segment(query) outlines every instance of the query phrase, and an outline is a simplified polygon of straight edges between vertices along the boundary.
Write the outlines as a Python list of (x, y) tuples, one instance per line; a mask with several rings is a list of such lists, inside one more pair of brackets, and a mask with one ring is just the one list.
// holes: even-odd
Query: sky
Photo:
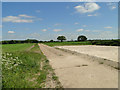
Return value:
[(67, 40), (76, 40), (79, 35), (84, 35), (89, 39), (114, 39), (118, 38), (118, 3), (104, 2), (55, 2), (3, 2), (2, 5), (2, 24), (0, 28), (2, 28), (2, 39), (5, 40), (19, 40), (28, 39), (47, 40), (57, 40), (58, 36), (62, 35), (66, 36)]

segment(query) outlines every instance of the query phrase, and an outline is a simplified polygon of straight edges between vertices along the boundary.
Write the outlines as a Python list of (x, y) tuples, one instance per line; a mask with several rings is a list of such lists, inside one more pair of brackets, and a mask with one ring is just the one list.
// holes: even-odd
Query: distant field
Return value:
[(58, 46), (71, 45), (92, 45), (90, 41), (87, 41), (83, 42), (49, 42), (43, 43), (49, 46)]
[[(48, 75), (50, 71), (52, 75), (51, 78), (54, 77), (56, 77), (53, 71), (53, 70), (49, 64), (49, 62), (45, 56), (44, 56), (39, 47), (38, 44), (6, 44), (8, 45), (3, 45), (2, 63), (2, 87), (5, 88), (42, 88), (46, 86), (45, 83), (47, 78), (47, 74)], [(32, 46), (33, 48), (30, 47)], [(52, 82), (52, 79), (51, 80)]]
[(33, 45), (33, 43), (31, 44), (3, 44), (2, 46), (2, 50), (3, 54), (5, 52), (13, 52), (26, 50), (28, 48)]

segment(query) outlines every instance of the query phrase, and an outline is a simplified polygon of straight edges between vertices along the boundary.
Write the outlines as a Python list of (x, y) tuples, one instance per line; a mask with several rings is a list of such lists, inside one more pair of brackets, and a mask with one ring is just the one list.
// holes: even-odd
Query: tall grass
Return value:
[[(20, 44), (16, 45), (12, 44), (13, 45), (4, 45), (3, 48), (4, 51), (2, 57), (2, 82), (3, 88), (40, 88), (45, 87), (45, 82), (47, 77), (48, 71), (52, 70), (52, 69), (49, 64), (48, 60), (46, 58), (42, 53), (40, 50), (39, 46), (36, 43), (33, 48), (28, 51), (27, 48), (34, 44)], [(42, 69), (40, 69), (41, 67), (41, 63), (43, 64), (42, 67)], [(13, 50), (14, 49), (16, 50)]]

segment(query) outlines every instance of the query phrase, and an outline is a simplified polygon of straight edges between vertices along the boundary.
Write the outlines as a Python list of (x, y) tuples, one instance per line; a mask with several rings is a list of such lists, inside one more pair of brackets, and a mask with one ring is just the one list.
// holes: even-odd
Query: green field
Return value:
[[(38, 44), (6, 44), (8, 45), (3, 45), (2, 63), (2, 87), (5, 88), (41, 88), (45, 87), (46, 80), (48, 75), (50, 71), (52, 75), (52, 77), (56, 77), (53, 71), (53, 70), (49, 64), (49, 62), (45, 56), (44, 56), (39, 47)], [(29, 48), (34, 45), (34, 47), (30, 49)], [(59, 81), (57, 80), (54, 82), (58, 83)], [(56, 85), (56, 87), (59, 87), (61, 85)]]
[(33, 43), (31, 44), (6, 44), (2, 45), (2, 50), (3, 54), (5, 52), (12, 52), (23, 51), (27, 49), (28, 48), (33, 45)]
[(92, 45), (90, 41), (85, 41), (83, 42), (49, 42), (43, 43), (50, 46), (58, 46), (71, 45)]

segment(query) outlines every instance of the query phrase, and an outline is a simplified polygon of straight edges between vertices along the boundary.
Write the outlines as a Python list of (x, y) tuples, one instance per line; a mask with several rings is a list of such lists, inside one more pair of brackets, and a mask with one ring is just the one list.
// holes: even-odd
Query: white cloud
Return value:
[(112, 33), (114, 32), (108, 31), (104, 31), (100, 33), (99, 32), (99, 36), (100, 38), (109, 39), (118, 38), (118, 33), (116, 32)]
[(113, 27), (109, 26), (108, 27), (104, 27), (104, 28), (111, 29)]
[(80, 23), (76, 22), (73, 24), (77, 25)]
[(90, 30), (85, 30), (86, 32), (90, 32)]
[(44, 19), (41, 18), (37, 18), (33, 20), (40, 21)]
[(101, 30), (94, 30), (91, 32), (101, 32)]
[(30, 18), (35, 18), (33, 16), (29, 16), (25, 14), (21, 14), (20, 16), (19, 14), (19, 17)]
[(71, 0), (69, 1), (78, 2), (96, 2), (96, 0)]
[(112, 10), (116, 8), (116, 6), (112, 6), (111, 8)]
[(71, 7), (67, 6), (66, 9), (69, 9)]
[(0, 25), (0, 29), (1, 28), (4, 26)]
[(40, 13), (40, 10), (36, 10), (37, 13)]
[(30, 19), (22, 19), (21, 17), (17, 16), (7, 16), (3, 18), (3, 22), (7, 22), (18, 23), (32, 23), (34, 21)]
[(56, 24), (53, 25), (55, 26), (60, 26), (61, 24), (60, 23), (56, 23)]
[(94, 3), (84, 3), (84, 5), (80, 5), (73, 7), (75, 8), (77, 12), (82, 13), (86, 13), (93, 12), (100, 9), (100, 6), (98, 4)]
[(52, 31), (57, 32), (62, 31), (62, 29), (55, 29)]
[(56, 36), (64, 36), (60, 34), (58, 35)]
[(98, 14), (88, 14), (88, 16), (98, 16)]
[(28, 28), (24, 28), (24, 30), (31, 30)]
[(85, 29), (78, 29), (75, 31), (80, 32), (81, 32)]
[(83, 25), (83, 27), (87, 27), (87, 25)]
[(46, 29), (41, 30), (44, 32), (45, 32), (48, 30)]
[(30, 35), (29, 33), (27, 37), (30, 38), (36, 38), (40, 37), (40, 34), (38, 33), (31, 33)]
[(116, 3), (107, 3), (107, 4), (109, 8), (109, 9), (113, 10), (117, 8), (117, 7)]
[(90, 32), (90, 30), (80, 29), (75, 30), (78, 32), (86, 31), (84, 32)]
[(8, 33), (11, 33), (12, 34), (16, 32), (12, 31), (8, 31)]

